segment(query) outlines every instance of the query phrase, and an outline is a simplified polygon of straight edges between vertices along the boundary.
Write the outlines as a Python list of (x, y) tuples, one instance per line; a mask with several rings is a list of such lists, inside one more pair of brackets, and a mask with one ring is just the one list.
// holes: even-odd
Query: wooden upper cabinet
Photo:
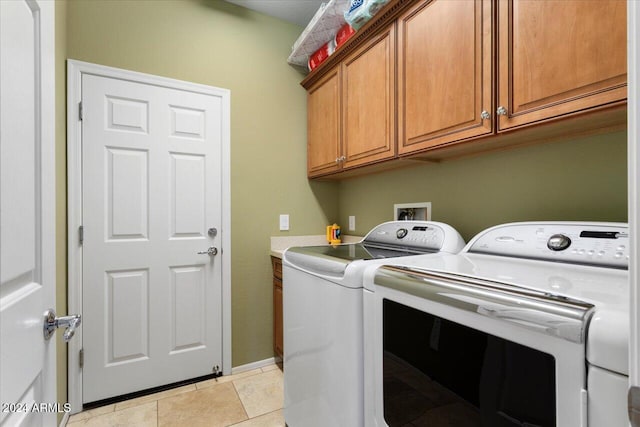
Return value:
[(396, 68), (395, 53), (395, 25), (376, 36), (342, 62), (342, 98), (343, 138), (342, 167), (347, 168), (394, 157), (396, 153), (395, 112), (395, 72)]
[(490, 115), (493, 110), (492, 95), (493, 89), (492, 56), (492, 0), (434, 0), (420, 2), (400, 17), (398, 21), (398, 111), (399, 153), (403, 154), (492, 133), (492, 118), (483, 118), (483, 111)]
[(339, 159), (341, 150), (340, 68), (336, 67), (310, 88), (307, 95), (307, 113), (308, 117), (307, 124), (307, 151), (308, 173), (309, 177), (321, 175), (337, 171), (340, 165)]
[(626, 2), (617, 0), (583, 0), (577, 1), (555, 0), (500, 0), (498, 4), (499, 71), (498, 106), (505, 109), (507, 114), (499, 116), (498, 126), (499, 130), (521, 126), (571, 114), (598, 107), (604, 107), (626, 100)]

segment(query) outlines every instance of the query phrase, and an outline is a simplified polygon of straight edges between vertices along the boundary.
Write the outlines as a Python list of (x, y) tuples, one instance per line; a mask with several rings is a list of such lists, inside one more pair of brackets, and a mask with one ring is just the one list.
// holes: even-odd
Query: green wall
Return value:
[[(269, 256), (270, 236), (286, 234), (278, 231), (278, 214), (290, 213), (290, 235), (323, 234), (325, 225), (337, 219), (336, 183), (309, 183), (306, 179), (306, 126), (305, 91), (299, 84), (303, 77), (286, 63), (291, 47), (303, 28), (221, 1), (131, 1), (76, 0), (67, 2), (67, 58), (231, 89), (232, 327), (232, 365), (236, 366), (272, 357), (272, 276)], [(57, 192), (64, 195), (65, 183), (59, 179)], [(62, 257), (59, 252), (59, 270)]]
[(555, 142), (482, 154), (438, 163), (427, 164), (341, 181), (339, 189), (339, 218), (342, 225), (348, 224), (348, 215), (356, 215), (356, 234), (363, 234), (380, 222), (391, 220), (394, 203), (432, 202), (432, 220), (445, 222), (455, 227), (466, 240), (489, 226), (512, 221), (543, 220), (570, 220), (627, 221), (627, 201), (626, 132), (618, 132), (559, 142)]
[[(66, 81), (65, 63), (66, 55), (66, 2), (58, 1), (55, 5), (55, 54), (56, 116), (55, 120), (56, 132), (56, 147), (55, 151), (56, 161), (56, 288), (56, 312), (59, 316), (67, 314), (67, 296), (66, 292), (67, 284), (66, 202), (66, 99), (65, 95)], [(57, 355), (57, 401), (63, 403), (67, 402), (67, 344), (63, 341), (61, 333), (55, 334)], [(64, 414), (58, 414), (59, 423)]]

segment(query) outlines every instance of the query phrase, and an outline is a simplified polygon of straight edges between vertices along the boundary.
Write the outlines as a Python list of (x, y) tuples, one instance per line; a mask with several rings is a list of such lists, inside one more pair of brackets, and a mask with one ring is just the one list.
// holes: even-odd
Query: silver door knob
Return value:
[(217, 248), (212, 246), (207, 249), (207, 251), (200, 251), (196, 253), (205, 255), (204, 254), (208, 255), (213, 256), (217, 255), (218, 251)]
[(496, 112), (499, 116), (500, 115), (506, 116), (507, 114), (508, 113), (506, 108), (502, 106), (499, 106)]
[(483, 120), (487, 120), (491, 118), (491, 117), (490, 113), (486, 110), (483, 110), (480, 115), (480, 118)]
[(49, 340), (54, 333), (56, 329), (61, 327), (66, 329), (63, 335), (64, 342), (68, 342), (73, 337), (77, 328), (81, 323), (81, 315), (73, 315), (57, 317), (54, 309), (48, 309), (44, 314), (44, 319), (43, 332), (45, 340)]

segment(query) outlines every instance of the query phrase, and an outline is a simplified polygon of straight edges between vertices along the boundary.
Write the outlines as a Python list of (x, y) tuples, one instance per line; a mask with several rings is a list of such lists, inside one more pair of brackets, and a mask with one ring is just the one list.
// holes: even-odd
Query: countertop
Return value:
[[(270, 255), (281, 259), (284, 251), (291, 246), (315, 246), (328, 245), (325, 235), (309, 235), (305, 236), (271, 236), (271, 244)], [(360, 236), (344, 235), (342, 237), (342, 243), (353, 243), (358, 242), (364, 238)]]

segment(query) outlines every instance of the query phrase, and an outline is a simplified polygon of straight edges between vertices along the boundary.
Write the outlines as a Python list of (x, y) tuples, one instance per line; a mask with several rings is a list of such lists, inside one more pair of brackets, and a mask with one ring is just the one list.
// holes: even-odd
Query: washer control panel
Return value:
[(452, 249), (450, 250), (457, 252), (464, 246), (464, 242), (457, 232), (448, 225), (431, 221), (393, 221), (380, 224), (370, 231), (364, 239), (364, 243), (383, 245), (391, 247), (408, 248), (412, 248), (418, 251), (436, 251)]
[(629, 258), (629, 238), (628, 225), (621, 223), (584, 223), (578, 222), (556, 223), (514, 223), (493, 227), (480, 233), (470, 242), (465, 251), (471, 253), (480, 253), (581, 264), (622, 268), (628, 268)]

